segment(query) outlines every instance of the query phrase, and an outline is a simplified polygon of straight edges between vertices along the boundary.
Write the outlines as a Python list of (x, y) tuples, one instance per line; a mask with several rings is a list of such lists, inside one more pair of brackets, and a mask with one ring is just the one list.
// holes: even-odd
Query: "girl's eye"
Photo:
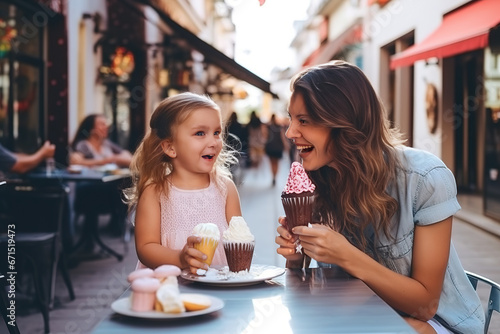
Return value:
[(203, 131), (199, 131), (195, 133), (195, 136), (203, 136), (204, 134), (204, 132)]
[(222, 131), (215, 131), (214, 134), (215, 136), (219, 136), (221, 132)]

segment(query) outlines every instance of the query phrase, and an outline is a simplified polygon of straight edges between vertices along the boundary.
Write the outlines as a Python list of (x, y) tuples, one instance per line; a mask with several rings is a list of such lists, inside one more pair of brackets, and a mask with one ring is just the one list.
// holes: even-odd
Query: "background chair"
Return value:
[[(0, 272), (0, 307), (1, 307), (0, 311), (4, 320), (6, 326), (10, 334), (20, 334), (16, 321), (8, 316), (9, 314), (8, 309), (10, 306), (10, 300), (6, 291), (10, 287), (6, 277)], [(1, 331), (1, 325), (0, 328)]]
[[(35, 293), (35, 300), (41, 311), (44, 321), (45, 332), (49, 334), (49, 310), (53, 307), (57, 269), (59, 269), (69, 292), (70, 299), (74, 300), (75, 296), (65, 260), (61, 239), (64, 204), (67, 199), (66, 189), (60, 185), (39, 185), (22, 182), (14, 182), (2, 187), (0, 197), (0, 212), (1, 216), (0, 226), (2, 234), (0, 238), (0, 249), (3, 254), (7, 254), (6, 249), (9, 244), (9, 235), (7, 229), (11, 230), (10, 235), (14, 235), (15, 245), (15, 268), (8, 268), (5, 260), (0, 260), (0, 271), (5, 272), (16, 271), (19, 278), (31, 276)], [(16, 284), (22, 284), (25, 280), (16, 279)], [(22, 287), (17, 288), (22, 291)]]
[(486, 317), (484, 332), (486, 334), (488, 331), (490, 322), (492, 317), (493, 311), (500, 312), (500, 284), (497, 283), (489, 279), (474, 273), (466, 271), (466, 273), (473, 287), (477, 290), (478, 284), (480, 282), (487, 285), (490, 289), (487, 308), (485, 310), (485, 319)]

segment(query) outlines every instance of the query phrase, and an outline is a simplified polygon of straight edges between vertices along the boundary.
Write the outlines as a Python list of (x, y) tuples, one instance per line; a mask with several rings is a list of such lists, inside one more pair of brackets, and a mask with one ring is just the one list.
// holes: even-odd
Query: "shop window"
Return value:
[(43, 132), (42, 91), (43, 66), (42, 53), (42, 34), (43, 25), (37, 23), (36, 15), (12, 4), (0, 2), (0, 142), (9, 148), (18, 152), (32, 153), (39, 147), (41, 140), (44, 136)]

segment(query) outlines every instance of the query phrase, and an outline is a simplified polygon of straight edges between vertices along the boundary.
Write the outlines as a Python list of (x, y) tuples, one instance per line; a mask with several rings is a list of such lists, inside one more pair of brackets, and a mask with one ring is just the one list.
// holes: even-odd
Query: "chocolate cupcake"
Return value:
[(311, 182), (302, 165), (298, 162), (293, 162), (291, 167), (286, 185), (281, 196), (282, 202), (287, 220), (287, 228), (290, 234), (295, 226), (305, 226), (312, 221), (313, 208), (315, 194), (314, 196), (315, 185)]
[(255, 243), (255, 239), (248, 227), (245, 220), (240, 216), (234, 216), (229, 223), (229, 228), (225, 231), (223, 233), (222, 239), (228, 265), (230, 271), (237, 272), (245, 270), (249, 271), (250, 269), (254, 251)]

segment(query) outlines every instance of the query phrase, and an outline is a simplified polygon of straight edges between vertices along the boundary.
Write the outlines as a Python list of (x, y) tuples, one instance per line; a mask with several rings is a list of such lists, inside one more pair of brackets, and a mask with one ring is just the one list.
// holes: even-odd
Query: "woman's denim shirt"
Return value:
[[(411, 276), (411, 270), (414, 229), (416, 225), (429, 225), (443, 220), (453, 215), (461, 208), (456, 198), (457, 192), (454, 176), (441, 160), (432, 154), (419, 150), (405, 147), (397, 150), (400, 154), (401, 168), (398, 173), (396, 182), (388, 187), (388, 193), (399, 202), (399, 210), (391, 220), (391, 235), (396, 237), (392, 239), (381, 236), (377, 243), (377, 250), (381, 263), (388, 268), (406, 276)], [(484, 326), (484, 312), (477, 294), (470, 283), (466, 275), (452, 243), (438, 308), (435, 319), (451, 330), (457, 333), (482, 333)], [(321, 262), (318, 266), (325, 266)]]

